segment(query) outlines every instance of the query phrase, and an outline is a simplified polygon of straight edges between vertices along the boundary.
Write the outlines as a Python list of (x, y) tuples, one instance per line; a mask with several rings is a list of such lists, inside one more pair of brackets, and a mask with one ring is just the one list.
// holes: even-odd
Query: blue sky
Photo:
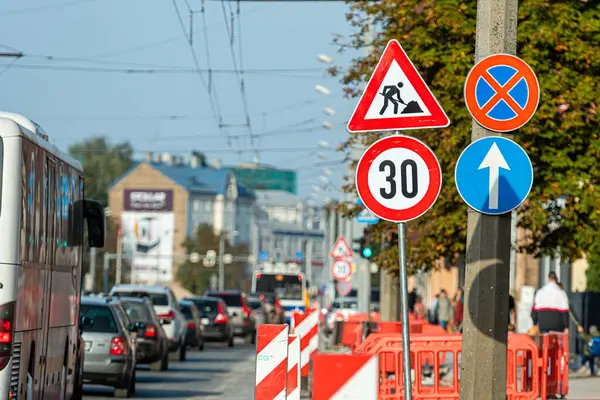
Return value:
[[(37, 121), (47, 131), (53, 143), (64, 149), (74, 142), (93, 135), (105, 135), (115, 142), (126, 140), (131, 141), (140, 159), (145, 151), (169, 151), (180, 155), (196, 149), (227, 164), (252, 161), (254, 155), (246, 127), (219, 129), (207, 90), (196, 71), (190, 49), (171, 0), (3, 0), (0, 9), (0, 44), (15, 48), (29, 55), (18, 60), (0, 76), (0, 109), (21, 113)], [(305, 167), (298, 170), (300, 195), (308, 195), (321, 174), (323, 167), (306, 168), (307, 165), (325, 161), (317, 156), (317, 142), (322, 139), (336, 146), (347, 137), (345, 122), (350, 116), (356, 100), (344, 100), (339, 79), (326, 76), (326, 65), (317, 61), (317, 54), (324, 53), (334, 58), (336, 65), (346, 67), (357, 52), (338, 53), (338, 46), (331, 43), (335, 34), (347, 37), (353, 30), (344, 18), (349, 6), (342, 2), (251, 2), (241, 1), (241, 36), (238, 36), (238, 19), (234, 18), (233, 31), (236, 60), (240, 60), (239, 41), (241, 37), (248, 112), (254, 133), (269, 132), (254, 143), (261, 152), (261, 162), (284, 168)], [(193, 11), (193, 44), (201, 69), (207, 69), (207, 47), (212, 70), (235, 70), (221, 1), (206, 1), (206, 38), (200, 0), (187, 0)], [(212, 73), (213, 106), (219, 106), (224, 124), (238, 125), (245, 123), (245, 112), (236, 73)], [(185, 0), (176, 0), (184, 27), (189, 31), (189, 12)], [(340, 185), (344, 165), (333, 165), (333, 183)], [(324, 85), (332, 91), (328, 96), (315, 92), (315, 84)], [(325, 151), (328, 161), (342, 160), (343, 154)], [(230, 8), (236, 14), (236, 2), (225, 3), (228, 23)], [(324, 120), (335, 124), (332, 130), (318, 128)], [(336, 110), (335, 116), (327, 116), (322, 112), (326, 106)], [(0, 73), (12, 59), (0, 59)], [(268, 71), (264, 69), (301, 70), (292, 72)], [(234, 136), (229, 147), (226, 132)], [(121, 73), (128, 68), (138, 73)], [(53, 61), (40, 56), (56, 56)], [(138, 70), (154, 70), (151, 75)], [(203, 72), (204, 79), (208, 82), (208, 73)], [(177, 73), (160, 72), (175, 69)], [(31, 65), (44, 66), (33, 70)]]

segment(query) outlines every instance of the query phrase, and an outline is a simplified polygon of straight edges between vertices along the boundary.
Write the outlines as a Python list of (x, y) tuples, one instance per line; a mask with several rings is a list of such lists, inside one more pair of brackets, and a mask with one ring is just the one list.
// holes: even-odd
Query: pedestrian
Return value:
[(416, 301), (418, 295), (417, 290), (416, 288), (412, 288), (414, 289), (409, 293), (408, 298), (408, 302), (409, 312), (414, 313), (414, 309)]
[(451, 321), (453, 316), (453, 310), (452, 303), (449, 298), (446, 290), (442, 289), (438, 300), (437, 309), (437, 318), (440, 325), (444, 330), (447, 330), (449, 321)]
[(424, 320), (427, 312), (425, 304), (422, 301), (422, 296), (418, 295), (417, 295), (414, 306), (414, 315), (417, 320)]
[(513, 296), (509, 294), (509, 300), (508, 321), (508, 328), (509, 332), (515, 332), (516, 330), (516, 310), (515, 301)]
[(581, 359), (582, 367), (579, 372), (584, 373), (586, 368), (586, 364), (589, 363), (590, 373), (592, 376), (596, 376), (596, 367), (595, 363), (597, 357), (600, 357), (600, 332), (596, 326), (591, 326), (589, 329), (589, 333), (586, 334), (584, 329), (580, 324), (578, 327), (578, 331), (581, 338), (586, 344), (584, 350), (584, 354)]
[(534, 303), (531, 315), (534, 325), (538, 327), (540, 334), (551, 332), (561, 332), (568, 333), (569, 322), (569, 302), (566, 293), (558, 285), (558, 280), (555, 272), (551, 272), (548, 276), (547, 283), (535, 293)]
[(436, 295), (432, 301), (432, 302), (429, 314), (429, 319), (431, 324), (437, 325), (438, 323), (437, 315), (438, 303), (440, 294), (436, 294)]
[(456, 332), (462, 332), (463, 319), (464, 315), (464, 292), (462, 288), (458, 288), (453, 300), (453, 330)]

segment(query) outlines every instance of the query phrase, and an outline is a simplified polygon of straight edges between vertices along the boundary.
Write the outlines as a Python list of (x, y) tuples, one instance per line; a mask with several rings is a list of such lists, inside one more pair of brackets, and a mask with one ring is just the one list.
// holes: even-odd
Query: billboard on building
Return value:
[(124, 211), (121, 218), (121, 225), (123, 232), (123, 239), (124, 253), (131, 256), (131, 283), (164, 283), (173, 281), (174, 222), (173, 205), (173, 192), (169, 190), (155, 190), (125, 189), (124, 194)]

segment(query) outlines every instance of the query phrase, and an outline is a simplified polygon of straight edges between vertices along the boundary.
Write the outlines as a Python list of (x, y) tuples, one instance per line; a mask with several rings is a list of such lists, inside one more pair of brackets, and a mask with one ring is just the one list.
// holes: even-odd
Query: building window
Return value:
[(197, 199), (193, 201), (193, 211), (200, 211), (201, 207), (201, 201)]
[(212, 202), (210, 200), (206, 200), (205, 202), (204, 200), (204, 211), (208, 213), (209, 212), (211, 212), (212, 208)]

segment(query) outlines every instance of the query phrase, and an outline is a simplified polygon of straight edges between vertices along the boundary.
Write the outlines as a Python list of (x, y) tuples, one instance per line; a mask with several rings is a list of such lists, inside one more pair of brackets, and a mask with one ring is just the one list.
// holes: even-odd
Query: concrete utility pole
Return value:
[[(479, 399), (506, 400), (506, 390), (509, 284), (511, 245), (511, 213), (497, 216), (484, 215), (469, 209), (467, 235), (465, 294), (461, 378), (461, 399), (466, 400)], [(515, 55), (516, 51), (518, 0), (477, 0), (476, 50), (476, 62), (491, 54), (504, 53)], [(473, 121), (471, 138), (472, 142), (487, 136), (498, 136), (494, 132), (486, 130)]]
[(219, 240), (219, 251), (218, 255), (219, 261), (219, 290), (223, 291), (224, 290), (225, 282), (224, 284), (225, 279), (225, 275), (224, 262), (223, 256), (225, 252), (225, 233), (221, 232)]

